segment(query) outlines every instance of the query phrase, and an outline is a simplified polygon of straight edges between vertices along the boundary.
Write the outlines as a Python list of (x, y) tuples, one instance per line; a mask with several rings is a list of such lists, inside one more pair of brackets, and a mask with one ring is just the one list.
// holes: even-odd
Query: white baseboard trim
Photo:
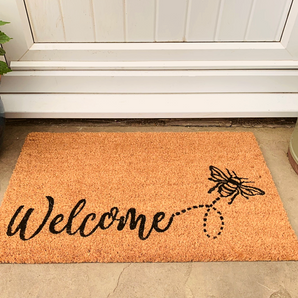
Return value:
[(152, 71), (100, 71), (96, 70), (76, 71), (31, 71), (25, 70), (23, 71), (14, 71), (2, 77), (0, 88), (0, 95), (4, 102), (7, 118), (177, 118), (250, 117), (298, 117), (298, 70), (180, 70), (172, 71), (168, 70)]
[(16, 71), (28, 70), (29, 69), (34, 71), (61, 70), (69, 71), (72, 70), (148, 70), (152, 71), (157, 70), (215, 70), (238, 69), (242, 70), (271, 69), (297, 69), (298, 65), (298, 61), (288, 60), (284, 60), (280, 61), (140, 61), (128, 61), (130, 62), (124, 61), (117, 62), (111, 61), (105, 62), (91, 61), (12, 61), (9, 66)]
[(11, 94), (42, 93), (48, 94), (52, 93), (73, 94), (105, 94), (103, 93), (114, 94), (140, 93), (149, 94), (161, 93), (168, 94), (195, 93), (298, 93), (298, 70), (214, 70), (146, 71), (59, 71), (14, 71), (2, 77), (0, 88), (0, 94)]
[(3, 94), (2, 98), (6, 112), (6, 118), (220, 118), (243, 117), (298, 117), (298, 94)]

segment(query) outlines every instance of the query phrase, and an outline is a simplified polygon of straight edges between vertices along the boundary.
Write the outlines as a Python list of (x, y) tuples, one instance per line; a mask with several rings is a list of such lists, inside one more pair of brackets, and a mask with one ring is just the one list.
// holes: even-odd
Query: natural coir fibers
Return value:
[(3, 200), (0, 210), (0, 263), (61, 263), (84, 262), (154, 262), (298, 260), (298, 241), (290, 225), (282, 203), (254, 135), (246, 132), (137, 133), (32, 133), (28, 135)]

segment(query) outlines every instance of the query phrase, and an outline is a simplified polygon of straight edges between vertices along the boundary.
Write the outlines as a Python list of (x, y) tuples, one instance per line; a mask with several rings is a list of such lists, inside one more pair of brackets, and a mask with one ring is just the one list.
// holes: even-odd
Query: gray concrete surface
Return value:
[[(94, 297), (98, 298), (117, 297), (145, 297), (228, 298), (298, 298), (298, 262), (216, 262), (212, 263), (195, 263), (137, 264), (102, 264), (98, 263), (80, 264), (23, 265), (9, 264), (0, 264), (0, 298), (35, 297), (43, 298), (56, 297)], [(298, 177), (292, 169), (287, 158), (287, 153), (290, 137), (295, 125), (279, 125), (274, 128), (250, 125), (214, 127), (197, 127), (193, 124), (189, 127), (177, 126), (154, 126), (142, 125), (132, 126), (118, 125), (102, 125), (95, 122), (88, 125), (84, 122), (42, 122), (8, 123), (5, 134), (5, 140), (0, 155), (0, 201), (2, 199), (25, 138), (29, 132), (38, 131), (66, 132), (75, 131), (199, 131), (250, 131), (254, 132), (277, 187), (293, 228), (298, 236)]]

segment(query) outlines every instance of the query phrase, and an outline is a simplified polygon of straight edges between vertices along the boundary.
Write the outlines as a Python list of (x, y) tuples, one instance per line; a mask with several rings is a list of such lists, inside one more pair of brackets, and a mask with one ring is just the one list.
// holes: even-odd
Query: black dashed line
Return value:
[[(204, 229), (203, 230), (207, 237), (210, 238), (211, 238), (210, 234), (207, 234), (207, 217), (208, 217), (211, 210), (211, 207), (219, 216), (220, 214), (221, 223), (220, 232), (217, 233), (217, 235), (221, 235), (223, 229), (224, 223), (224, 219), (221, 212), (217, 210), (218, 209), (213, 206), (220, 200), (220, 197), (217, 197), (212, 203), (212, 204), (199, 205), (195, 205), (191, 207), (185, 208), (187, 209), (183, 209), (179, 212), (176, 212), (172, 214), (172, 217), (181, 215), (184, 213), (193, 209), (204, 208), (204, 207), (207, 208), (205, 215), (204, 213), (203, 221), (203, 225)], [(217, 236), (213, 236), (212, 238), (217, 240)]]
[[(219, 215), (220, 215), (221, 225), (220, 230), (217, 234), (217, 236), (214, 236), (213, 235), (213, 239), (217, 239), (219, 235), (221, 235), (223, 229), (224, 223), (224, 219), (221, 212), (216, 209), (218, 208), (216, 208), (211, 205), (212, 209), (213, 210)], [(204, 229), (203, 230), (207, 237), (210, 238), (210, 236), (211, 235), (207, 234), (207, 227), (206, 229), (207, 223), (206, 225), (208, 215), (211, 210), (209, 207), (210, 205), (204, 205), (208, 208), (207, 210), (207, 214), (206, 212), (203, 219), (204, 223), (203, 225)]]

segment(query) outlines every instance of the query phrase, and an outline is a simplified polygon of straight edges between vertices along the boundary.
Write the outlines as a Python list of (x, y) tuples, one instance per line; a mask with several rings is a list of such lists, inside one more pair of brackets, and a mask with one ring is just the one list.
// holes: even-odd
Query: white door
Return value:
[(13, 71), (2, 78), (0, 91), (8, 117), (81, 117), (106, 118), (149, 117), (189, 117), (298, 116), (298, 18), (298, 0), (108, 0), (0, 0), (0, 19), (12, 22), (2, 29), (14, 39), (5, 45), (8, 60)]

